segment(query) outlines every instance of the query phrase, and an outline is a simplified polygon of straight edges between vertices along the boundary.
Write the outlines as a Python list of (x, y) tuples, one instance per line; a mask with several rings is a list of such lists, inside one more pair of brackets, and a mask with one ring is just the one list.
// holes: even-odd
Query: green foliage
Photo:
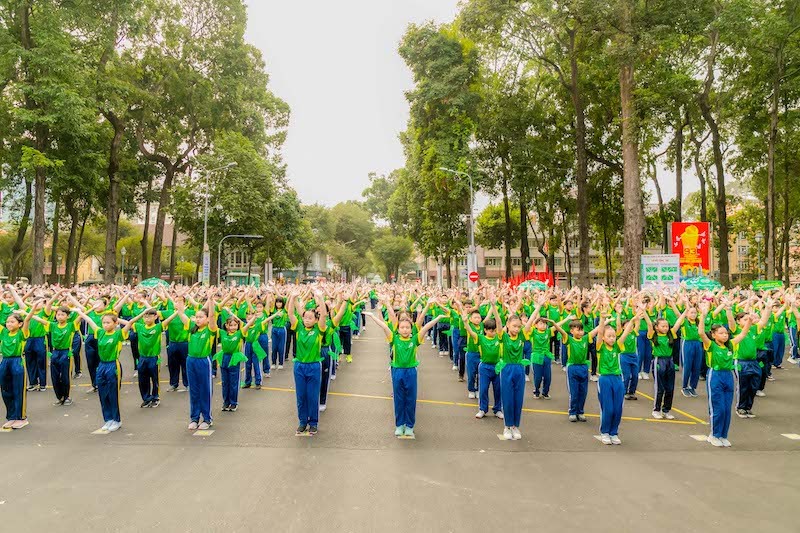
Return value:
[(511, 234), (512, 242), (506, 242), (506, 231), (504, 209), (502, 204), (490, 204), (476, 217), (476, 243), (486, 248), (493, 249), (501, 249), (505, 246), (514, 247), (519, 238), (519, 224), (520, 216), (518, 208), (512, 209), (510, 215), (512, 232)]

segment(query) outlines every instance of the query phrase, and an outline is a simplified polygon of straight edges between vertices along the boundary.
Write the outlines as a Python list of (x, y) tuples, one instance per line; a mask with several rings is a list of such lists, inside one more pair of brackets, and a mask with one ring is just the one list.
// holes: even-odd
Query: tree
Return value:
[(386, 176), (373, 173), (369, 174), (370, 185), (361, 193), (364, 200), (364, 206), (370, 213), (376, 222), (390, 222), (389, 211), (389, 201), (397, 186), (398, 176), (401, 170), (396, 170)]
[(407, 261), (411, 258), (413, 251), (413, 243), (407, 238), (388, 234), (380, 237), (373, 242), (370, 250), (377, 262), (383, 266), (386, 280), (398, 279), (399, 275), (399, 268)]

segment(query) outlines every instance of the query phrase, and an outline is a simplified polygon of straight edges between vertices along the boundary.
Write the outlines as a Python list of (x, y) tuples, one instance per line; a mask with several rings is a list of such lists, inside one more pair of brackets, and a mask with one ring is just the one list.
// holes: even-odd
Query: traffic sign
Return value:
[(479, 280), (479, 276), (478, 272), (474, 271), (473, 271), (469, 273), (469, 278), (468, 276), (469, 281), (473, 282), (477, 282)]

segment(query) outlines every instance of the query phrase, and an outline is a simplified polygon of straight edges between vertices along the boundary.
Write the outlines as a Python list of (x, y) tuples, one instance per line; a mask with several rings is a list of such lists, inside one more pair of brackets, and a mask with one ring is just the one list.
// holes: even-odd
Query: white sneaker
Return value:
[(503, 432), (503, 436), (505, 440), (513, 440), (514, 436), (512, 431), (510, 427), (505, 427)]
[(724, 445), (722, 441), (718, 438), (711, 436), (709, 436), (707, 440), (711, 444), (716, 447), (723, 447)]
[(277, 369), (278, 368), (279, 369), (283, 369), (284, 367), (284, 365), (278, 365)]
[(601, 440), (602, 444), (606, 445), (610, 445), (612, 444), (612, 440), (609, 434), (602, 434), (601, 436)]
[(566, 372), (567, 370), (566, 366), (563, 366), (562, 369), (563, 372)]
[(764, 397), (767, 395), (764, 392), (764, 391), (759, 390), (754, 394), (758, 397)]
[(453, 371), (457, 371), (458, 370), (458, 366), (457, 365), (453, 365), (452, 368)]
[(324, 412), (326, 409), (326, 404), (320, 404), (319, 407), (319, 412)]
[(482, 419), (485, 415), (486, 413), (482, 410), (480, 410), (476, 413), (475, 418), (480, 419)]
[(107, 429), (109, 432), (113, 432), (118, 430), (121, 426), (121, 423), (116, 421), (111, 421)]
[(471, 391), (469, 392), (468, 393), (468, 398), (471, 399), (476, 399), (476, 393)]
[(617, 436), (619, 435), (615, 435), (610, 437), (612, 445), (620, 445), (622, 444), (621, 439)]
[(114, 421), (108, 421), (99, 429), (104, 430), (108, 430), (110, 425)]
[(332, 374), (330, 377), (331, 380), (336, 380), (336, 374)]
[(513, 440), (520, 440), (522, 437), (521, 433), (518, 428), (515, 427), (511, 428), (511, 429)]
[(134, 371), (133, 376), (134, 378), (138, 377), (138, 371)]
[(590, 381), (595, 382), (597, 382), (599, 378), (598, 377), (597, 375), (594, 375), (590, 376)]
[(531, 381), (529, 376), (526, 375), (525, 377), (525, 381), (528, 382), (530, 382)]
[(651, 379), (649, 373), (643, 373), (643, 375), (642, 379), (647, 380)]
[(503, 418), (504, 420), (504, 415), (502, 411), (499, 411), (495, 413), (495, 417), (502, 420)]
[(796, 364), (798, 363), (798, 359), (795, 358), (791, 356), (787, 358), (787, 360), (789, 363)]
[(640, 371), (638, 374), (638, 379), (644, 379), (644, 373)]
[(670, 413), (672, 412), (665, 412), (667, 413), (663, 413), (665, 419), (671, 420), (675, 420), (675, 416)]
[(652, 413), (652, 417), (656, 419), (662, 419), (664, 418), (664, 414), (662, 412), (658, 411), (653, 411)]
[(724, 447), (731, 447), (732, 444), (731, 443), (729, 440), (725, 438), (720, 438), (722, 439), (719, 439)]

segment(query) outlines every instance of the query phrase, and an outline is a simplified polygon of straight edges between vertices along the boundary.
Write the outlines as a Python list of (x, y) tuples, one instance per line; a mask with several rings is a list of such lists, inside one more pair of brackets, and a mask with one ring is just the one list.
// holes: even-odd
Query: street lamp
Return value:
[(125, 283), (125, 259), (127, 252), (126, 248), (122, 247), (120, 251), (121, 259), (122, 281), (123, 286)]
[(758, 257), (757, 264), (758, 272), (757, 270), (758, 279), (762, 279), (761, 272), (761, 254), (760, 245), (763, 239), (763, 234), (759, 232), (755, 235), (755, 239), (757, 244), (757, 255)]
[(237, 166), (237, 162), (232, 162), (220, 167), (206, 171), (205, 176), (204, 224), (203, 227), (203, 260), (202, 281), (203, 285), (208, 285), (210, 278), (210, 252), (208, 244), (208, 209), (209, 187), (209, 177), (212, 172), (229, 169)]
[[(439, 167), (439, 170), (461, 176), (465, 176), (469, 179), (470, 195), (470, 214), (469, 237), (469, 249), (467, 271), (470, 272), (477, 271), (477, 262), (475, 242), (474, 201), (473, 181), (470, 174), (460, 171), (444, 167)], [(470, 286), (474, 287), (477, 283), (469, 281)]]
[(254, 239), (262, 239), (264, 235), (242, 234), (235, 234), (231, 235), (227, 235), (222, 238), (219, 243), (218, 250), (218, 262), (217, 281), (217, 285), (220, 285), (221, 281), (221, 257), (222, 245), (225, 240), (231, 238)]

